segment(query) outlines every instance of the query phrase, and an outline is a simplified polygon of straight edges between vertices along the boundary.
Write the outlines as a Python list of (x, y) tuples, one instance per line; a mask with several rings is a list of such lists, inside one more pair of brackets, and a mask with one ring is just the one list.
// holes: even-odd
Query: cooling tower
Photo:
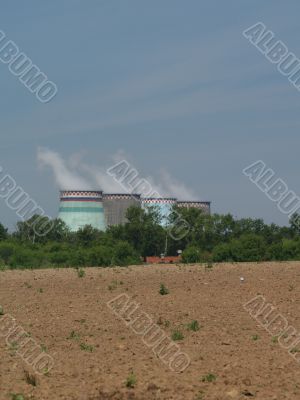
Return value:
[(103, 202), (106, 222), (107, 226), (111, 226), (116, 225), (123, 224), (127, 222), (126, 213), (129, 207), (132, 206), (140, 207), (141, 203), (140, 202), (140, 195), (136, 194), (103, 194)]
[(196, 208), (200, 209), (206, 214), (210, 214), (211, 210), (210, 211), (211, 203), (211, 202), (190, 201), (189, 201), (178, 201), (177, 204), (178, 207), (191, 208)]
[(71, 231), (76, 231), (86, 225), (90, 225), (99, 230), (104, 231), (106, 227), (103, 207), (102, 198), (102, 191), (60, 191), (60, 199), (59, 218), (65, 222)]
[(145, 210), (149, 207), (154, 207), (158, 209), (162, 218), (161, 223), (164, 226), (168, 224), (168, 218), (170, 215), (173, 207), (176, 203), (176, 199), (174, 198), (143, 198), (142, 201), (142, 206)]

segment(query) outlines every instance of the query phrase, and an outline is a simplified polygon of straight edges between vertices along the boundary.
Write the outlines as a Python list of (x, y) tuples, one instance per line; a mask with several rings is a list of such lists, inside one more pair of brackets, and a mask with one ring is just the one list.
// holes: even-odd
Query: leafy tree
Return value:
[(16, 244), (7, 242), (4, 242), (0, 243), (0, 259), (2, 259), (3, 260), (5, 264), (9, 264), (11, 258), (16, 250), (17, 246)]
[(8, 237), (8, 232), (7, 228), (5, 228), (0, 222), (0, 241), (6, 240)]
[(33, 243), (45, 243), (47, 240), (47, 236), (53, 227), (53, 222), (48, 217), (44, 216), (37, 215), (33, 215), (31, 218), (25, 221), (21, 221), (17, 222), (17, 229), (14, 236), (19, 240), (23, 242), (29, 241)]
[(158, 223), (160, 219), (159, 214), (155, 208), (150, 208), (146, 211), (139, 207), (132, 206), (127, 211), (127, 216), (128, 222), (125, 224), (124, 229), (123, 239), (129, 242), (138, 253), (143, 256), (148, 256), (161, 254), (164, 250), (165, 242), (165, 231)]
[(94, 228), (90, 225), (87, 225), (82, 228), (81, 228), (77, 231), (76, 236), (77, 240), (80, 245), (85, 246), (92, 245), (97, 239), (101, 237), (102, 233), (98, 230)]

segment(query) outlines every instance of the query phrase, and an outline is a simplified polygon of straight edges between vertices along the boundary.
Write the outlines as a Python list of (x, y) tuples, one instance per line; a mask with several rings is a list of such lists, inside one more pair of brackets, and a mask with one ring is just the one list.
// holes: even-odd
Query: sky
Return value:
[[(140, 175), (166, 194), (212, 202), (212, 212), (230, 213), (237, 217), (263, 218), (267, 223), (288, 224), (288, 218), (242, 173), (243, 169), (257, 160), (261, 160), (296, 193), (300, 195), (298, 175), (300, 160), (299, 110), (300, 94), (291, 84), (243, 35), (244, 30), (261, 20), (300, 59), (299, 24), (300, 0), (284, 2), (277, 0), (235, 0), (219, 1), (184, 0), (26, 0), (2, 0), (1, 5), (0, 28), (58, 88), (58, 94), (48, 103), (41, 103), (9, 70), (7, 65), (0, 62), (0, 108), (1, 124), (0, 165), (45, 211), (50, 216), (57, 217), (59, 202), (58, 190), (77, 184), (104, 190), (119, 191), (116, 182), (110, 182), (105, 170), (124, 158)], [(0, 199), (0, 221), (12, 230), (19, 218), (6, 204), (4, 199)]]

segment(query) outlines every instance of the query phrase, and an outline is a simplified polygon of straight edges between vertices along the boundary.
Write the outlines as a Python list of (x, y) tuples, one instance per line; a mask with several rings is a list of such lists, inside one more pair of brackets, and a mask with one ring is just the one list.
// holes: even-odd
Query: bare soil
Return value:
[[(167, 265), (133, 266), (126, 268), (87, 268), (85, 277), (79, 278), (75, 269), (16, 270), (0, 272), (0, 303), (5, 313), (12, 315), (31, 337), (35, 339), (54, 360), (54, 366), (48, 374), (38, 376), (22, 359), (14, 348), (7, 345), (5, 337), (0, 337), (0, 400), (12, 399), (12, 393), (22, 393), (25, 399), (46, 400), (99, 400), (103, 399), (122, 400), (195, 400), (258, 399), (265, 400), (300, 399), (300, 363), (294, 360), (266, 330), (245, 311), (243, 305), (258, 294), (263, 295), (300, 333), (300, 263), (294, 262), (286, 263), (264, 263), (220, 264), (206, 269), (204, 265)], [(172, 372), (143, 342), (141, 336), (137, 335), (107, 307), (107, 302), (125, 292), (130, 298), (140, 304), (140, 309), (150, 315), (170, 338), (174, 330), (179, 330), (185, 338), (176, 342), (191, 359), (191, 365), (182, 373)], [(133, 388), (126, 387), (126, 379), (133, 372), (137, 380)], [(201, 327), (198, 331), (189, 331), (186, 325), (196, 319)], [(162, 296), (159, 292), (161, 282), (169, 289), (169, 294)]]

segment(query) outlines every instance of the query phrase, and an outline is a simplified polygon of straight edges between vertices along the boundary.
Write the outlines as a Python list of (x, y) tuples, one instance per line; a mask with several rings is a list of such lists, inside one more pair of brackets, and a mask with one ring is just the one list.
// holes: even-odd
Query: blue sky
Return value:
[[(268, 222), (287, 223), (287, 217), (282, 215), (274, 204), (241, 173), (244, 168), (258, 159), (262, 160), (300, 196), (298, 176), (300, 139), (299, 132), (299, 116), (300, 94), (255, 47), (243, 37), (242, 31), (260, 20), (300, 58), (299, 23), (300, 1), (250, 1), (230, 0), (226, 1), (174, 0), (53, 0), (49, 2), (37, 0), (18, 1), (8, 0), (1, 3), (0, 28), (58, 86), (58, 94), (50, 103), (42, 104), (10, 73), (6, 65), (0, 63), (1, 165), (51, 216), (56, 216), (58, 208), (58, 184), (50, 167), (40, 166), (37, 157), (39, 147), (56, 153), (70, 173), (84, 177), (88, 168), (99, 171), (111, 165), (117, 154), (127, 159), (139, 172), (142, 177), (149, 177), (159, 186), (163, 185), (162, 175), (167, 172), (178, 188), (185, 187), (201, 200), (211, 200), (213, 212), (224, 213), (229, 212), (238, 217), (262, 217)], [(0, 200), (0, 221), (12, 228), (18, 217)]]

